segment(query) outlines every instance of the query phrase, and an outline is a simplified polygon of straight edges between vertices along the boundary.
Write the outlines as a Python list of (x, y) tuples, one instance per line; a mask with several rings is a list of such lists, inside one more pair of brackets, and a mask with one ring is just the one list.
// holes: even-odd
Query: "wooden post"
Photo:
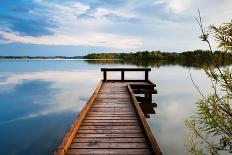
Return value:
[(149, 73), (146, 69), (145, 74), (145, 81), (148, 81), (148, 73)]
[(152, 103), (152, 94), (148, 94), (148, 100), (151, 105)]
[(122, 70), (121, 73), (121, 81), (124, 81), (124, 70)]
[(103, 81), (106, 82), (107, 82), (107, 71), (104, 70), (103, 73)]

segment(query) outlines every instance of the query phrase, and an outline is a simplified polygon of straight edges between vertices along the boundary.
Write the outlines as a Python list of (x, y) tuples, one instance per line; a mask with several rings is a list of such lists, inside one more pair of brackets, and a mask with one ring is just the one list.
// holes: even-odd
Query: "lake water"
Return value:
[[(137, 67), (139, 66), (117, 63), (119, 64), (109, 63), (98, 63), (89, 61), (77, 60), (0, 60), (0, 154), (9, 155), (23, 155), (27, 154), (34, 155), (48, 155), (53, 153), (60, 143), (63, 137), (76, 117), (92, 94), (102, 76), (100, 69), (102, 67)], [(149, 79), (157, 85), (158, 94), (153, 96), (153, 102), (157, 103), (156, 113), (149, 118), (148, 122), (154, 133), (163, 153), (167, 155), (182, 155), (187, 154), (185, 146), (187, 141), (188, 130), (186, 128), (184, 122), (187, 118), (195, 114), (196, 110), (196, 103), (201, 97), (194, 87), (190, 77), (190, 71), (195, 82), (199, 85), (201, 90), (207, 95), (210, 91), (210, 84), (203, 70), (194, 68), (189, 68), (178, 65), (170, 65), (160, 66), (152, 65), (152, 67), (148, 65), (152, 70), (149, 75)], [(137, 73), (126, 73), (125, 78), (143, 78), (143, 74)], [(109, 77), (114, 78), (121, 76), (118, 74), (111, 74)]]

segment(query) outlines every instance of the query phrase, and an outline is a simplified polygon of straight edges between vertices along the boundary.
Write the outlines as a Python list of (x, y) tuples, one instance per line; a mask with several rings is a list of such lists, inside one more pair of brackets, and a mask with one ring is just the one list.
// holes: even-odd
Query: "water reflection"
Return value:
[[(83, 107), (87, 100), (94, 90), (97, 84), (102, 77), (100, 70), (101, 67), (137, 67), (133, 64), (113, 64), (99, 64), (82, 61), (36, 61), (11, 60), (7, 61), (0, 61), (0, 154), (8, 155), (14, 154), (18, 155), (31, 154), (44, 154), (42, 155), (52, 154), (55, 149), (58, 145), (78, 113)], [(195, 90), (189, 77), (188, 68), (182, 67), (178, 65), (159, 66), (159, 68), (153, 66), (149, 79), (157, 85), (158, 94), (153, 96), (153, 101), (157, 102), (156, 114), (152, 115), (150, 110), (148, 113), (149, 117), (148, 122), (154, 132), (164, 154), (175, 154), (182, 155), (186, 154), (185, 149), (185, 137), (187, 130), (184, 124), (185, 119), (194, 114), (195, 110), (195, 102), (201, 97)], [(195, 81), (206, 96), (210, 86), (206, 81), (208, 81), (203, 71), (199, 69), (191, 69), (192, 74)], [(135, 77), (134, 73), (124, 75), (127, 77)], [(150, 108), (143, 108), (146, 109), (152, 110)]]
[[(0, 100), (5, 102), (0, 106), (4, 106), (4, 108), (14, 109), (16, 110), (20, 109), (20, 113), (17, 113), (13, 110), (7, 110), (11, 113), (0, 113), (0, 124), (18, 120), (23, 119), (27, 119), (47, 115), (51, 113), (64, 112), (76, 112), (80, 111), (82, 106), (75, 107), (77, 103), (84, 105), (91, 93), (93, 89), (89, 86), (98, 83), (98, 78), (95, 79), (90, 77), (98, 77), (95, 72), (35, 72), (33, 73), (11, 74), (5, 74), (5, 79), (0, 81), (1, 88), (0, 89)], [(85, 79), (89, 79), (87, 84), (85, 83)], [(87, 87), (80, 92), (79, 90), (83, 88), (83, 87)], [(75, 97), (78, 93), (79, 98)], [(8, 119), (4, 116), (7, 115)]]
[[(212, 65), (212, 61), (210, 64), (210, 62), (195, 60), (174, 60), (170, 61), (166, 60), (148, 60), (150, 61), (144, 60), (85, 60), (87, 63), (92, 64), (98, 64), (102, 65), (109, 64), (113, 64), (130, 65), (135, 65), (139, 67), (149, 67), (158, 68), (164, 66), (173, 66), (175, 65), (185, 67), (192, 67), (198, 69), (200, 69), (207, 65)], [(223, 62), (219, 62), (219, 66), (227, 66), (232, 64), (232, 62), (226, 61), (221, 61)]]
[[(195, 89), (190, 79), (188, 69), (176, 66), (171, 66), (167, 67), (162, 67), (158, 69), (153, 68), (150, 76), (152, 80), (156, 83), (159, 94), (153, 96), (153, 100), (157, 102), (156, 114), (151, 116), (151, 117), (148, 121), (151, 127), (155, 133), (161, 148), (164, 154), (170, 155), (174, 154), (183, 155), (189, 154), (185, 151), (186, 138), (188, 131), (185, 126), (185, 120), (196, 113), (196, 106), (195, 104), (201, 97)], [(211, 86), (205, 75), (203, 70), (190, 69), (194, 80), (198, 85), (201, 91), (207, 96), (211, 92), (210, 87)]]
[[(69, 128), (76, 115), (80, 112), (82, 108), (93, 91), (98, 82), (98, 75), (96, 75), (96, 71), (90, 71), (86, 72), (82, 71), (48, 71), (46, 72), (25, 72), (19, 74), (17, 73), (5, 73), (1, 75), (0, 86), (0, 146), (1, 144), (0, 154), (46, 154), (52, 154), (54, 150), (60, 142), (66, 132)], [(89, 83), (85, 83), (87, 79)]]

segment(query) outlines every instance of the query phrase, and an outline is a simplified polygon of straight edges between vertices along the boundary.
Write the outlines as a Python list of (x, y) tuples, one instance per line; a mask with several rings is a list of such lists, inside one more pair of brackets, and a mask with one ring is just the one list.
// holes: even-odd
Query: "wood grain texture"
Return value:
[(150, 155), (152, 154), (150, 150), (151, 149), (69, 149), (68, 151), (68, 155), (78, 155), (82, 154), (83, 155), (83, 154), (88, 155)]
[(153, 154), (154, 153), (158, 155), (162, 155), (162, 153), (158, 144), (155, 138), (153, 133), (150, 128), (139, 105), (134, 94), (132, 89), (131, 88), (129, 84), (128, 86), (127, 86), (132, 98), (134, 104), (138, 113), (140, 120), (145, 131), (149, 141), (153, 150)]
[(147, 139), (143, 137), (135, 138), (137, 137), (133, 138), (128, 138), (122, 137), (124, 138), (112, 137), (114, 138), (110, 137), (106, 138), (108, 137), (81, 137), (83, 138), (77, 137), (79, 138), (75, 138), (74, 137), (73, 142), (80, 143), (84, 142), (85, 143), (90, 143), (94, 142), (103, 143), (146, 143), (147, 141)]
[(82, 130), (87, 129), (88, 130), (92, 129), (96, 129), (111, 130), (141, 130), (141, 126), (83, 126), (83, 125), (78, 129)]
[(128, 134), (126, 133), (131, 134), (138, 134), (136, 133), (142, 134), (143, 132), (143, 130), (139, 129), (135, 130), (137, 129), (127, 129), (129, 130), (123, 129), (125, 130), (119, 129), (79, 129), (77, 133), (80, 134), (96, 134), (101, 133), (102, 135), (102, 133), (106, 134), (110, 133), (117, 134)]
[(106, 116), (102, 115), (98, 116), (93, 116), (89, 115), (84, 119), (91, 120), (89, 119), (93, 119), (96, 120), (94, 119), (101, 120), (138, 120), (138, 117), (132, 116)]
[(70, 147), (70, 149), (81, 148), (79, 149), (84, 149), (84, 148), (88, 149), (92, 148), (97, 149), (114, 149), (112, 148), (117, 149), (121, 148), (125, 149), (127, 148), (142, 149), (140, 148), (144, 149), (147, 148), (148, 150), (149, 146), (145, 143), (124, 143), (126, 142), (118, 143), (101, 143), (95, 142), (91, 142), (89, 143), (72, 143)]
[[(134, 102), (135, 97), (131, 93), (128, 88), (128, 84), (133, 84), (144, 85), (148, 84), (150, 88), (151, 83), (147, 82), (103, 82), (100, 87), (94, 94), (91, 103), (87, 104), (87, 108), (85, 107), (78, 120), (74, 121), (75, 129), (70, 131), (72, 135), (69, 138), (67, 144), (63, 142), (56, 154), (62, 155), (67, 154), (71, 155), (82, 154), (151, 154), (155, 154), (162, 155), (153, 150), (152, 142), (149, 138), (153, 132), (147, 132), (147, 126), (144, 127), (144, 121), (147, 121), (141, 119), (141, 108), (139, 111), (137, 106)], [(151, 93), (155, 93), (153, 92), (139, 90), (138, 94), (139, 93), (145, 92)]]
[(83, 122), (82, 125), (89, 126), (137, 126), (142, 124), (139, 122)]
[(75, 121), (72, 125), (71, 129), (67, 132), (62, 142), (58, 148), (55, 152), (54, 154), (61, 155), (65, 155), (68, 149), (71, 144), (74, 137), (80, 126), (88, 111), (91, 107), (99, 92), (102, 85), (102, 81), (100, 81), (98, 85), (90, 99), (89, 99), (87, 103), (84, 107)]
[(131, 137), (129, 138), (138, 137), (136, 138), (140, 137), (140, 138), (144, 137), (144, 134), (136, 133), (129, 133), (131, 134), (126, 133), (122, 133), (118, 134), (112, 133), (106, 134), (108, 133), (104, 133), (100, 134), (102, 133), (94, 134), (96, 133), (92, 134), (81, 134), (77, 133), (75, 137), (104, 137), (102, 138), (111, 137), (119, 137), (123, 138), (127, 137), (127, 138)]

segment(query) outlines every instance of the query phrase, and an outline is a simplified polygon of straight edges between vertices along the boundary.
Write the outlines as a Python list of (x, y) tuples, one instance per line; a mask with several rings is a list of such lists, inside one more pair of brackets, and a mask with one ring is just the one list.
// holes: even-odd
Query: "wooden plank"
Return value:
[(135, 108), (125, 107), (126, 108), (116, 107), (91, 107), (90, 110), (99, 110), (112, 111), (112, 110), (115, 111), (117, 110), (122, 111), (135, 111)]
[(118, 108), (125, 106), (129, 107), (133, 107), (134, 109), (134, 105), (133, 104), (129, 102), (130, 103), (126, 102), (120, 102), (122, 103), (114, 102), (107, 102), (103, 103), (94, 103), (93, 109), (95, 107), (101, 106), (105, 107), (103, 106), (110, 107), (117, 107), (118, 105)]
[[(119, 94), (119, 95), (116, 93), (118, 92), (110, 92), (112, 93), (102, 94), (97, 97), (97, 99), (103, 99), (101, 98), (105, 99), (109, 98), (110, 100), (113, 99), (129, 100), (130, 100), (129, 95), (130, 94), (125, 93), (122, 95)], [(116, 94), (118, 95), (114, 95), (112, 94)]]
[(115, 99), (113, 98), (118, 99), (120, 98), (121, 99), (130, 99), (130, 97), (129, 96), (124, 94), (125, 95), (120, 95), (114, 94), (116, 95), (112, 94), (102, 94), (98, 96), (97, 99), (106, 98)]
[(94, 104), (125, 104), (132, 105), (131, 100), (125, 101), (111, 100), (96, 100)]
[(134, 92), (132, 93), (137, 94), (157, 94), (157, 90), (156, 89), (152, 90), (145, 90), (137, 89), (132, 91)]
[(136, 111), (134, 107), (130, 108), (131, 107), (92, 107), (89, 112), (104, 112), (109, 113), (113, 112), (115, 113), (117, 112), (120, 113), (118, 112), (123, 113), (136, 113)]
[(128, 92), (122, 91), (124, 92), (116, 91), (111, 92), (113, 91), (111, 91), (109, 92), (102, 93), (102, 91), (99, 95), (99, 97), (108, 96), (109, 95), (113, 97), (113, 98), (118, 96), (119, 97), (123, 97), (121, 96), (128, 97), (129, 93), (128, 95)]
[(114, 83), (114, 84), (110, 82), (106, 83), (103, 83), (106, 85), (104, 85), (102, 90), (108, 89), (113, 87), (116, 86), (118, 86), (113, 89), (110, 90), (121, 90), (119, 89), (127, 91), (125, 90), (127, 89), (123, 86), (126, 86), (126, 84), (120, 82), (118, 83)]
[(106, 93), (104, 94), (109, 94), (109, 92), (118, 92), (120, 94), (124, 95), (124, 93), (128, 94), (128, 90), (126, 89), (126, 85), (122, 86), (117, 85), (111, 86), (107, 85), (107, 82), (105, 86), (105, 87), (102, 88), (100, 92), (101, 92), (100, 95)]
[(125, 108), (120, 107), (116, 107), (112, 106), (114, 107), (91, 107), (90, 110), (104, 110), (108, 111), (115, 110), (113, 111), (118, 110), (126, 110), (135, 111), (135, 109), (132, 105), (133, 108), (129, 107), (123, 107)]
[[(122, 88), (118, 89), (116, 89), (112, 87), (113, 88), (108, 87), (102, 88), (100, 92), (100, 94), (109, 94), (114, 92), (120, 94), (124, 95), (124, 93), (128, 94), (128, 91), (125, 87), (124, 85)], [(113, 86), (116, 87), (118, 86)]]
[(148, 140), (143, 137), (135, 138), (116, 138), (118, 137), (111, 138), (107, 137), (109, 138), (95, 137), (96, 138), (90, 137), (86, 137), (84, 138), (75, 138), (74, 137), (73, 142), (79, 142), (79, 143), (83, 142), (90, 143), (94, 142), (109, 143), (122, 143), (120, 142), (125, 143), (146, 143), (147, 141)]
[(126, 86), (121, 83), (114, 83), (114, 84), (109, 82), (107, 84), (106, 82), (102, 90), (108, 89), (113, 87), (116, 86), (118, 87), (114, 87), (116, 88), (111, 90), (126, 90), (125, 87), (122, 86)]
[(119, 94), (118, 93), (112, 94), (106, 93), (108, 94), (104, 93), (105, 94), (102, 93), (98, 95), (98, 98), (104, 97), (102, 98), (107, 97), (112, 98), (110, 97), (115, 98), (119, 97), (126, 98), (130, 98), (128, 95), (130, 94), (127, 92)]
[[(101, 93), (100, 91), (99, 95), (119, 95), (117, 96), (121, 95), (126, 96), (124, 95), (129, 94), (127, 89), (126, 88), (125, 90), (126, 86), (123, 86), (123, 89), (114, 89), (113, 87), (111, 88), (107, 87), (109, 88), (101, 89)], [(115, 93), (116, 94), (111, 94), (111, 93)], [(118, 86), (113, 86), (116, 87)]]
[(119, 101), (130, 102), (131, 101), (129, 97), (117, 96), (112, 97), (114, 96), (110, 97), (112, 96), (103, 96), (101, 97), (97, 97), (97, 101), (100, 100), (104, 100), (108, 101), (106, 100), (115, 101)]
[(162, 153), (158, 144), (154, 136), (154, 135), (151, 130), (148, 124), (147, 123), (146, 118), (145, 118), (143, 113), (137, 101), (132, 89), (131, 89), (130, 85), (128, 85), (128, 89), (131, 95), (132, 99), (137, 111), (142, 124), (144, 129), (145, 129), (146, 134), (150, 143), (154, 153), (158, 155), (162, 155)]
[(114, 134), (110, 133), (108, 134), (78, 134), (74, 137), (78, 137), (76, 138), (81, 137), (104, 137), (102, 138), (107, 137), (122, 137), (120, 138), (129, 137), (144, 137), (144, 134), (135, 133), (131, 134), (125, 133), (127, 134)]
[(117, 90), (111, 89), (113, 90), (108, 89), (104, 89), (100, 91), (99, 94), (106, 94), (117, 93), (118, 95), (122, 95), (120, 94), (124, 95), (125, 93), (128, 94), (128, 92), (125, 88), (125, 90), (123, 89)]
[(107, 89), (109, 90), (104, 89), (106, 90), (102, 89), (99, 93), (99, 95), (109, 95), (114, 92), (115, 93), (117, 93), (117, 95), (122, 95), (129, 94), (127, 90), (125, 89), (126, 90), (119, 89), (121, 90), (116, 90), (112, 89), (114, 90)]
[(125, 106), (126, 105), (131, 106), (132, 104), (132, 106), (134, 105), (130, 102), (116, 102), (110, 101), (112, 102), (95, 102), (94, 105), (110, 105), (108, 106), (112, 105), (116, 105), (115, 106), (119, 105), (120, 107), (120, 105)]
[(123, 94), (124, 96), (124, 93), (128, 94), (128, 90), (126, 89), (126, 85), (119, 87), (121, 86), (116, 85), (114, 86), (107, 86), (101, 89), (101, 94), (104, 93), (109, 94), (109, 92), (116, 92), (120, 94)]
[[(93, 98), (91, 104), (86, 104), (89, 106), (82, 115), (75, 125), (75, 131), (71, 130), (72, 136), (69, 136), (69, 141), (64, 145), (60, 145), (56, 153), (60, 155), (69, 154), (151, 154), (156, 153), (154, 154), (163, 155), (159, 148), (158, 144), (152, 138), (152, 133), (144, 117), (141, 113), (142, 112), (137, 102), (132, 90), (127, 84), (133, 84), (133, 82), (127, 83), (128, 82), (120, 83), (117, 82), (113, 83), (107, 82), (109, 83), (103, 83), (97, 91), (91, 98), (94, 96), (94, 100)], [(152, 84), (148, 79), (148, 73), (146, 78), (149, 82), (135, 82), (140, 85), (144, 84), (148, 84), (149, 89)], [(148, 90), (144, 90), (144, 92), (151, 93), (152, 91)], [(141, 93), (144, 89), (140, 89), (137, 93)], [(151, 148), (154, 150), (151, 153)]]
[(97, 103), (99, 104), (95, 104), (95, 105), (91, 107), (94, 108), (116, 108), (120, 109), (125, 108), (135, 109), (134, 105), (130, 104), (118, 104), (114, 103), (116, 104), (110, 103)]
[(106, 155), (104, 154), (111, 155), (148, 155), (152, 154), (149, 149), (69, 149), (68, 151), (68, 155), (81, 155), (79, 154), (91, 155), (95, 154), (100, 155)]
[(140, 88), (145, 89), (151, 89), (149, 90), (153, 89), (155, 89), (153, 88), (157, 86), (156, 85), (152, 83), (153, 84), (148, 83), (144, 83), (140, 84), (136, 83), (133, 83), (129, 84), (132, 90), (135, 89), (142, 89)]
[(131, 130), (112, 129), (111, 130), (109, 129), (79, 129), (77, 133), (78, 134), (100, 134), (98, 133), (104, 134), (102, 133), (107, 134), (111, 133), (114, 134), (124, 134), (128, 133), (133, 134), (131, 133), (135, 134), (133, 133), (138, 133), (142, 134), (144, 132), (140, 129), (136, 130), (129, 129)]
[(125, 101), (117, 99), (114, 100), (112, 99), (113, 100), (107, 99), (102, 100), (104, 99), (99, 99), (97, 100), (96, 100), (95, 104), (101, 103), (104, 104), (110, 103), (111, 104), (131, 104), (131, 100), (125, 100), (127, 101), (123, 100)]
[(82, 125), (87, 126), (136, 126), (141, 125), (140, 122), (83, 122)]
[(116, 87), (114, 88), (116, 89), (110, 89), (113, 90), (120, 90), (121, 89), (127, 91), (124, 86), (126, 86), (126, 83), (118, 82), (113, 83), (111, 82), (106, 82), (108, 83), (103, 83), (105, 84), (102, 90), (104, 91), (106, 89), (110, 88), (114, 86), (118, 86)]
[(138, 117), (136, 114), (128, 115), (129, 114), (120, 115), (106, 114), (89, 114), (86, 116), (91, 118), (89, 119), (93, 118), (94, 120), (94, 117), (100, 117), (98, 118), (103, 117), (114, 117), (119, 119), (119, 118), (124, 119), (128, 118), (127, 117), (132, 119), (133, 117), (133, 119), (137, 118), (138, 120), (137, 116)]
[(88, 111), (93, 112), (101, 112), (114, 113), (119, 112), (123, 113), (121, 112), (128, 113), (135, 113), (135, 110), (133, 109), (126, 109), (120, 108), (122, 109), (115, 109), (117, 108), (113, 109), (114, 108), (110, 109), (109, 108), (107, 109), (102, 109), (98, 108), (100, 109), (94, 108), (93, 108)]
[(145, 143), (105, 143), (94, 142), (90, 143), (72, 143), (70, 147), (70, 149), (78, 149), (78, 148), (82, 149), (86, 148), (87, 149), (91, 148), (94, 149), (117, 149), (121, 148), (124, 149), (128, 148), (133, 149), (133, 148), (140, 149), (147, 149), (150, 147)]
[(134, 108), (134, 106), (133, 105), (125, 104), (96, 104), (91, 107), (96, 108), (102, 108), (100, 107), (105, 108)]
[(131, 100), (121, 101), (117, 100), (119, 99), (115, 100), (105, 100), (107, 99), (104, 100), (100, 99), (102, 100), (97, 100), (96, 99), (95, 104), (103, 103), (102, 104), (106, 103), (104, 104), (108, 103), (117, 104), (131, 104)]
[(100, 119), (84, 119), (83, 123), (91, 123), (89, 122), (98, 123), (103, 123), (107, 122), (112, 123), (120, 123), (129, 122), (127, 123), (134, 122), (139, 122), (139, 120), (135, 119), (137, 120), (125, 120), (111, 119), (104, 120)]
[(129, 112), (114, 111), (106, 112), (108, 111), (101, 111), (95, 112), (97, 111), (93, 112), (89, 111), (91, 112), (88, 112), (88, 114), (99, 115), (136, 115), (136, 113), (135, 112), (131, 112), (127, 111)]
[(116, 100), (111, 100), (107, 99), (106, 101), (106, 99), (104, 100), (100, 99), (102, 100), (97, 100), (96, 99), (95, 104), (101, 103), (102, 104), (108, 104), (106, 103), (113, 104), (131, 104), (131, 100), (124, 101), (120, 100), (122, 101)]
[(96, 98), (96, 102), (100, 101), (101, 103), (104, 99), (104, 102), (117, 102), (115, 101), (120, 102), (131, 102), (131, 99), (127, 98), (129, 99), (125, 98)]
[(90, 112), (85, 116), (90, 117), (99, 117), (97, 116), (102, 117), (135, 117), (139, 116), (135, 113), (129, 113), (131, 114), (126, 113), (122, 114), (124, 113), (118, 113), (120, 114), (112, 113), (114, 114), (110, 113), (106, 113), (102, 112), (103, 113), (95, 112), (97, 113), (93, 112)]
[(100, 81), (92, 96), (91, 97), (88, 101), (84, 108), (82, 110), (77, 118), (74, 123), (73, 123), (71, 128), (65, 136), (62, 142), (55, 153), (55, 154), (60, 155), (65, 155), (66, 153), (65, 149), (66, 150), (68, 150), (68, 149), (72, 142), (72, 140), (75, 136), (78, 129), (81, 124), (82, 120), (86, 117), (85, 116), (92, 105), (102, 85), (102, 81)]
[(82, 126), (84, 125), (80, 126), (79, 130), (88, 129), (86, 130), (94, 129), (98, 129), (113, 130), (141, 130), (141, 127), (139, 126)]
[(118, 120), (138, 120), (138, 118), (133, 116), (120, 116), (122, 117), (118, 116), (88, 116), (86, 117), (85, 118), (85, 119), (90, 120), (90, 119), (105, 120), (109, 120), (107, 119), (112, 120), (113, 118), (113, 120), (117, 119)]
[(125, 108), (117, 107), (93, 107), (89, 110), (92, 112), (93, 111), (103, 111), (104, 112), (105, 111), (110, 112), (114, 111), (114, 112), (118, 111), (119, 112), (135, 112), (135, 109), (134, 108), (124, 107)]
[[(117, 107), (113, 106), (109, 107), (93, 107), (93, 106), (89, 109), (98, 109), (99, 110), (100, 109), (108, 111), (109, 110), (128, 110), (135, 111), (135, 108), (133, 106), (129, 107), (129, 106), (123, 108), (121, 107)], [(134, 108), (131, 108), (132, 107)]]

